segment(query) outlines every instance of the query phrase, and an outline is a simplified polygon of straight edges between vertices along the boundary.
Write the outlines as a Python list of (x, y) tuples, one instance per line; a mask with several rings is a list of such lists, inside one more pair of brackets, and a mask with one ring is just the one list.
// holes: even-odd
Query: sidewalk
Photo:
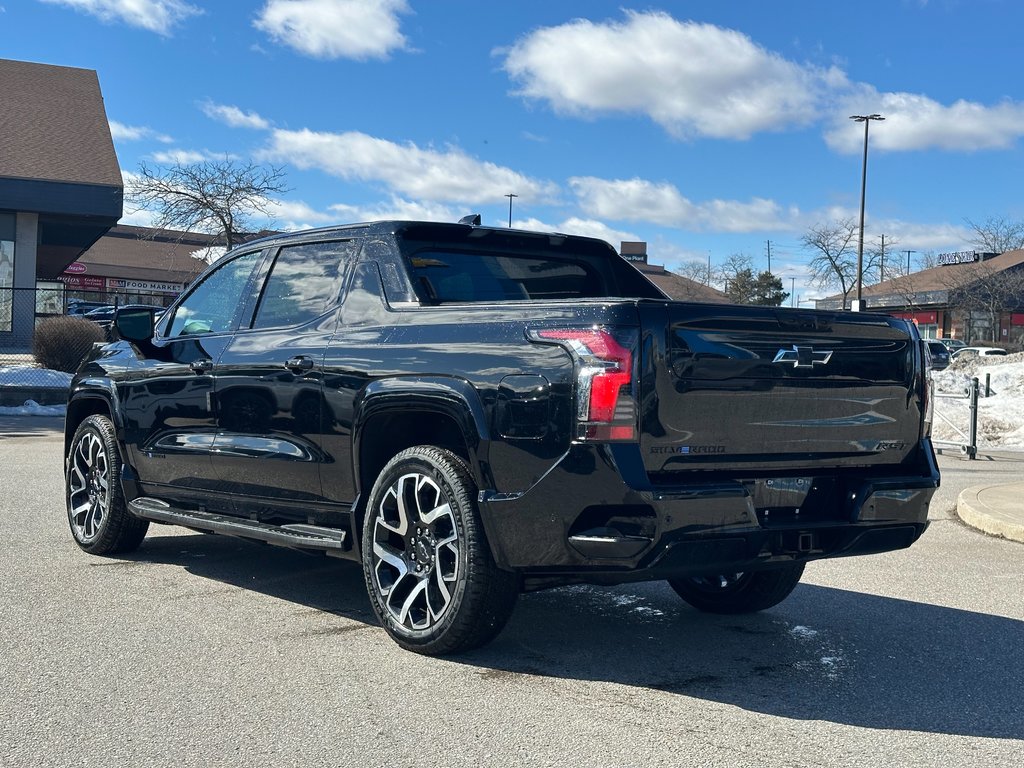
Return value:
[(958, 498), (957, 507), (957, 514), (965, 523), (987, 533), (1024, 543), (1024, 482), (1017, 483), (977, 485), (962, 491)]

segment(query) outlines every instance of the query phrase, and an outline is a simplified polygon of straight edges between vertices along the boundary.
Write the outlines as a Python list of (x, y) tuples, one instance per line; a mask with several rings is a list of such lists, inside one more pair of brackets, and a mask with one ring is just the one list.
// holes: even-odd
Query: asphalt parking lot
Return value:
[(333, 765), (386, 766), (566, 765), (664, 766), (1015, 766), (1024, 765), (1024, 599), (1024, 546), (967, 529), (952, 514), (958, 489), (994, 478), (1020, 479), (1024, 461), (1010, 454), (974, 462), (941, 456), (944, 475), (928, 533), (909, 551), (814, 563), (791, 598), (770, 611), (747, 617), (710, 617), (687, 607), (663, 584), (568, 588), (524, 596), (506, 631), (489, 647), (458, 657), (432, 660), (399, 650), (374, 623), (357, 565), (171, 528), (153, 528), (141, 550), (125, 558), (86, 556), (72, 544), (63, 512), (59, 420), (0, 420), (0, 508), (7, 528), (0, 542), (0, 701), (2, 766), (284, 766)]

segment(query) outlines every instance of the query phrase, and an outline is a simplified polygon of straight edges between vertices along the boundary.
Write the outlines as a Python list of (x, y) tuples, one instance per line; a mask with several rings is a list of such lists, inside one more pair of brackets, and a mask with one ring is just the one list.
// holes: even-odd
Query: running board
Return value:
[(128, 502), (129, 511), (136, 516), (147, 520), (184, 526), (198, 531), (229, 535), (255, 540), (286, 547), (322, 551), (332, 555), (349, 549), (345, 530), (305, 524), (273, 525), (243, 518), (172, 506), (161, 500), (141, 497)]

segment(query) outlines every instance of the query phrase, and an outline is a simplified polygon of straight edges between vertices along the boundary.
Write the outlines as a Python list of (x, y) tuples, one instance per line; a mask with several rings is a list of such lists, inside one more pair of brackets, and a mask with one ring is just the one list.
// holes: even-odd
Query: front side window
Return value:
[(272, 328), (299, 325), (317, 318), (329, 309), (337, 300), (346, 266), (355, 255), (356, 241), (343, 241), (311, 243), (281, 248), (266, 283), (253, 324), (253, 328)]
[(233, 259), (220, 266), (206, 277), (184, 300), (175, 310), (168, 333), (168, 337), (235, 331), (241, 305), (246, 297), (244, 293), (252, 272), (262, 259), (263, 251), (256, 251)]

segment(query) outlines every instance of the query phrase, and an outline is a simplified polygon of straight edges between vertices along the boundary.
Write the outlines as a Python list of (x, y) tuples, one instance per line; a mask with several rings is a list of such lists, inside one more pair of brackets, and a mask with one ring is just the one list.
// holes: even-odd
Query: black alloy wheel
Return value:
[(127, 552), (138, 548), (148, 528), (148, 522), (135, 517), (128, 511), (120, 485), (122, 463), (113, 425), (104, 415), (91, 415), (80, 424), (71, 442), (66, 460), (65, 481), (67, 514), (71, 532), (78, 546), (88, 553), (100, 555)]
[(371, 492), (363, 528), (362, 551), (364, 574), (371, 603), (386, 632), (403, 648), (430, 655), (460, 652), (486, 644), (500, 632), (511, 614), (519, 592), (515, 574), (499, 569), (492, 559), (476, 505), (476, 486), (464, 461), (449, 451), (427, 445), (403, 450), (384, 467)]

